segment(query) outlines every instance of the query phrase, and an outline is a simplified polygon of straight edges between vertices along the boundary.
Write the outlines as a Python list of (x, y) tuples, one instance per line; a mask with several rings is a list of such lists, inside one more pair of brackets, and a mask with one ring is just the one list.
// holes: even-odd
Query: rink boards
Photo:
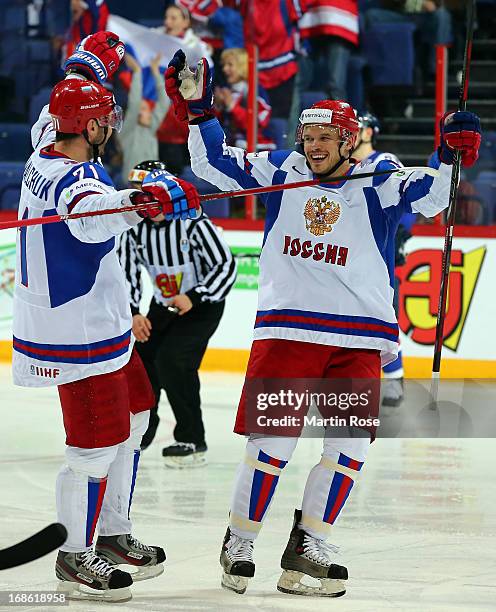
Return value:
[[(494, 279), (496, 275), (496, 239), (488, 237), (454, 237), (451, 267), (441, 375), (445, 377), (465, 377), (496, 378), (496, 355), (494, 325)], [(415, 236), (406, 243), (407, 263), (399, 270), (400, 284), (398, 320), (406, 373), (410, 377), (429, 377), (431, 371), (442, 257), (443, 237)], [(236, 256), (238, 264), (238, 279), (227, 300), (225, 314), (217, 331), (211, 340), (203, 365), (203, 369), (241, 371), (245, 368), (250, 346), (257, 304), (258, 259), (263, 233), (259, 231), (225, 231), (224, 236)], [(12, 293), (15, 263), (15, 230), (0, 232), (0, 359), (8, 361), (11, 356)], [(151, 282), (145, 274), (145, 288), (143, 302), (143, 313), (151, 294)]]

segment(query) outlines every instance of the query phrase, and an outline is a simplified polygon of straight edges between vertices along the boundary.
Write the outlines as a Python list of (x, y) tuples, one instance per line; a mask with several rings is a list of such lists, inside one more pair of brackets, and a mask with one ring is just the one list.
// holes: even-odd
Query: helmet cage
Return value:
[(123, 123), (123, 112), (121, 107), (116, 104), (111, 112), (106, 115), (101, 116), (96, 118), (97, 123), (101, 127), (109, 127), (117, 132), (121, 131)]

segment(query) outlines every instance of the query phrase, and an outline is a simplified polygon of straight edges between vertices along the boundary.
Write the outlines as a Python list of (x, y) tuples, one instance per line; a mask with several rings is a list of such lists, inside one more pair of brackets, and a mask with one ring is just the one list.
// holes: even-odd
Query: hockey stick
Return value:
[(25, 564), (37, 559), (47, 554), (60, 547), (65, 541), (67, 537), (67, 532), (65, 527), (59, 523), (52, 523), (40, 531), (28, 538), (8, 548), (0, 550), (0, 570), (5, 570)]
[[(200, 195), (200, 201), (204, 202), (233, 197), (239, 197), (312, 186), (325, 185), (336, 182), (355, 180), (390, 174), (401, 174), (417, 171), (435, 177), (439, 176), (439, 170), (428, 167), (418, 166), (420, 167), (405, 167), (385, 170), (381, 171), (331, 177), (324, 179), (315, 179), (298, 182), (259, 187), (249, 189)], [(0, 222), (0, 230), (5, 229), (47, 224), (87, 217), (98, 216), (127, 212), (134, 212), (156, 206), (156, 202), (135, 205), (118, 208), (67, 214), (63, 215), (53, 215), (28, 219), (23, 219), (14, 221)]]
[[(438, 393), (441, 359), (444, 331), (444, 324), (446, 312), (447, 294), (452, 247), (456, 208), (456, 202), (460, 173), (461, 159), (460, 150), (455, 150), (452, 170), (445, 238), (442, 262), (442, 269), (436, 328), (432, 373), (431, 392), (432, 403), (430, 408), (435, 409)], [(458, 110), (462, 111), (466, 110), (468, 94), (469, 76), (475, 15), (475, 0), (469, 0), (467, 7), (467, 35), (465, 47), (461, 86), (459, 95)]]

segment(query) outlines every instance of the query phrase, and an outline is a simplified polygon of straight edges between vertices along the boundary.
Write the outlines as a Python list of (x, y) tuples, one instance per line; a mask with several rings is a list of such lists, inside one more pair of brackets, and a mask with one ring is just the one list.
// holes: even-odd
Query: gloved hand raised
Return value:
[(153, 218), (162, 212), (165, 216), (166, 220), (196, 218), (201, 214), (201, 207), (198, 192), (192, 184), (177, 178), (165, 171), (156, 170), (146, 176), (142, 184), (142, 192), (137, 192), (130, 197), (134, 205), (152, 201), (156, 201), (158, 205), (143, 210), (137, 211), (140, 216)]
[(190, 69), (186, 61), (186, 56), (182, 50), (178, 50), (169, 63), (165, 76), (165, 89), (174, 106), (175, 113), (179, 120), (187, 120), (189, 115), (199, 117), (209, 113), (213, 103), (212, 80), (212, 72), (205, 57), (200, 60), (194, 73)]
[(109, 31), (100, 31), (88, 36), (80, 42), (74, 53), (65, 61), (64, 68), (66, 75), (72, 73), (78, 73), (93, 81), (102, 84), (114, 74), (123, 58), (125, 53), (125, 47), (117, 35)]
[(479, 117), (475, 114), (467, 111), (449, 111), (440, 119), (441, 143), (438, 149), (439, 159), (444, 163), (449, 165), (453, 164), (455, 150), (459, 150), (461, 155), (461, 162), (464, 167), (472, 167), (478, 158), (481, 139), (481, 129)]

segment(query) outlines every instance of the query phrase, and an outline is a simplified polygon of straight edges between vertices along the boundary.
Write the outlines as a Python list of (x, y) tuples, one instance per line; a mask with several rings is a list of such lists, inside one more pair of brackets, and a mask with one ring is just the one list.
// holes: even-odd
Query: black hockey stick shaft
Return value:
[(37, 559), (53, 551), (61, 546), (65, 541), (67, 537), (67, 532), (64, 526), (59, 523), (52, 523), (37, 533), (26, 539), (8, 548), (0, 550), (0, 570), (5, 570), (25, 564)]
[[(440, 295), (438, 307), (432, 374), (432, 378), (439, 378), (442, 348), (444, 337), (444, 326), (446, 309), (453, 236), (456, 210), (456, 202), (460, 173), (461, 159), (460, 150), (455, 150), (451, 179), (450, 193), (443, 254)], [(473, 35), (475, 16), (475, 8), (476, 0), (469, 0), (467, 7), (467, 31), (458, 108), (459, 112), (466, 110), (468, 94), (470, 64), (472, 51)]]

